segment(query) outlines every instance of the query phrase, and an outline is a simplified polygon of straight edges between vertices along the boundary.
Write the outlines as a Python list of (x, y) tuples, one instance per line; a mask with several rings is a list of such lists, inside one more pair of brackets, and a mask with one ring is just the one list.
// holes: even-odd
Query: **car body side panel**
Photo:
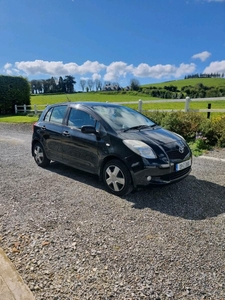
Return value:
[(44, 147), (46, 155), (49, 159), (57, 161), (62, 161), (62, 144), (61, 146), (62, 130), (63, 130), (62, 125), (58, 124), (55, 124), (47, 122), (39, 122), (38, 124), (38, 128), (36, 129), (36, 133), (39, 137), (38, 138)]
[(100, 162), (105, 155), (107, 155), (108, 151), (105, 141), (102, 139), (98, 139), (95, 134), (89, 134), (83, 133), (78, 129), (70, 127), (67, 127), (66, 134), (62, 136), (62, 147), (63, 159), (64, 163), (77, 168), (93, 173), (98, 174), (100, 166)]

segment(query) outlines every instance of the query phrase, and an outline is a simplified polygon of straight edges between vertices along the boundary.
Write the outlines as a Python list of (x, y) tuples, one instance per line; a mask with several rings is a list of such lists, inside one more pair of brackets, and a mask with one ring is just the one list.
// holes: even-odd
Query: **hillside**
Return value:
[(191, 79), (176, 80), (172, 81), (168, 81), (160, 83), (157, 83), (142, 85), (143, 88), (153, 87), (162, 88), (165, 86), (167, 86), (172, 85), (177, 87), (180, 91), (182, 87), (187, 86), (194, 86), (198, 84), (203, 84), (204, 86), (211, 87), (225, 87), (225, 78), (189, 78)]
[[(35, 105), (49, 104), (68, 101), (86, 101), (109, 102), (124, 102), (137, 101), (140, 99), (144, 100), (157, 99), (170, 99), (174, 98), (182, 99), (189, 95), (192, 98), (200, 98), (221, 97), (225, 97), (225, 79), (221, 78), (193, 78), (195, 79), (190, 79), (170, 81), (154, 84), (149, 84), (141, 86), (141, 90), (137, 91), (123, 91), (119, 92), (115, 91), (105, 92), (106, 91), (98, 92), (83, 92), (68, 94), (43, 94), (31, 95), (31, 105), (37, 104)], [(213, 87), (212, 89), (204, 91), (202, 88), (196, 88), (194, 87), (199, 84), (201, 84), (208, 88)], [(176, 91), (166, 90), (164, 88), (165, 86), (169, 87), (170, 86), (176, 87), (178, 89)], [(194, 88), (183, 88), (186, 86), (191, 86)], [(154, 86), (156, 89), (151, 90)], [(218, 95), (218, 89), (220, 90)]]

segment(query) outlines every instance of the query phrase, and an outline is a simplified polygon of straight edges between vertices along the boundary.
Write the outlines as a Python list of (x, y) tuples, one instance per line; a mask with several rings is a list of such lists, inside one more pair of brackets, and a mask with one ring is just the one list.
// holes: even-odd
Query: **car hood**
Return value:
[(144, 142), (150, 145), (155, 143), (164, 146), (171, 143), (177, 142), (181, 140), (180, 136), (172, 132), (160, 127), (156, 127), (151, 129), (131, 130), (126, 132), (123, 132), (119, 133), (120, 138), (124, 139), (139, 140)]

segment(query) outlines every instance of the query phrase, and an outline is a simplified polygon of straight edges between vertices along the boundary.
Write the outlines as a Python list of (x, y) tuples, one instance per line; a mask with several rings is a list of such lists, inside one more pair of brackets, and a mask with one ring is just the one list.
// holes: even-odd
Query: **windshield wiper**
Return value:
[(124, 132), (126, 132), (130, 130), (136, 130), (134, 129), (141, 131), (139, 130), (143, 129), (155, 126), (155, 124), (151, 125), (140, 125), (131, 127), (124, 130)]

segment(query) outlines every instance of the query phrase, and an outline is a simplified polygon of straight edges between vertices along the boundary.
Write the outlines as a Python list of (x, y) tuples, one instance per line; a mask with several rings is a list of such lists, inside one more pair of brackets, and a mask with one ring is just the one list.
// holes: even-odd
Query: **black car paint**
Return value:
[[(191, 158), (191, 152), (185, 141), (178, 135), (162, 128), (159, 126), (155, 126), (139, 130), (128, 130), (125, 132), (121, 131), (115, 132), (96, 112), (91, 109), (91, 105), (103, 105), (96, 103), (63, 103), (68, 106), (64, 118), (62, 125), (52, 123), (43, 121), (47, 108), (42, 114), (39, 120), (34, 126), (34, 131), (32, 141), (32, 150), (35, 142), (39, 141), (43, 145), (48, 158), (85, 171), (96, 174), (101, 178), (103, 168), (105, 163), (112, 158), (116, 158), (122, 161), (127, 167), (131, 174), (134, 187), (139, 185), (160, 184), (175, 182), (187, 176), (191, 172), (191, 167), (180, 173), (175, 171), (175, 164), (187, 160)], [(71, 107), (80, 109), (90, 114), (94, 118), (101, 123), (106, 130), (107, 134), (90, 134), (84, 133), (80, 130), (66, 125)], [(144, 158), (130, 150), (122, 141), (126, 139), (137, 140), (142, 141), (149, 145), (157, 154), (157, 158), (153, 159)], [(181, 143), (184, 146), (186, 155), (179, 155), (175, 158), (170, 158), (168, 153), (176, 151), (177, 154)], [(152, 176), (152, 182), (146, 181), (147, 176)], [(176, 174), (170, 178), (169, 174), (177, 172)]]

